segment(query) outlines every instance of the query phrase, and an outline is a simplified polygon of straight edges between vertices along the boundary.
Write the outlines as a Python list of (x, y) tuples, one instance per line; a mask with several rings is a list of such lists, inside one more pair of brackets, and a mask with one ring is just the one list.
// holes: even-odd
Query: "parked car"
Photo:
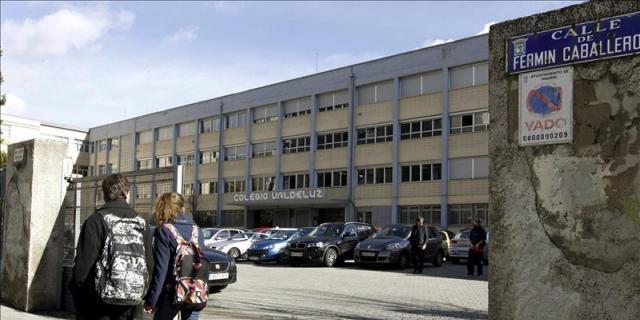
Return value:
[(452, 232), (448, 230), (441, 230), (439, 231), (441, 238), (442, 236), (442, 246), (446, 257), (448, 261), (449, 259), (449, 253), (450, 241), (455, 237), (455, 233)]
[(210, 263), (210, 269), (208, 285), (209, 285), (209, 293), (215, 293), (219, 292), (228, 286), (228, 285), (237, 281), (237, 268), (234, 259), (233, 259), (225, 253), (213, 249), (205, 248), (205, 253)]
[(255, 263), (270, 262), (283, 263), (287, 258), (287, 247), (290, 242), (308, 234), (304, 230), (300, 229), (301, 230), (284, 230), (278, 231), (269, 236), (268, 238), (254, 242), (247, 251), (247, 259)]
[[(456, 234), (455, 238), (451, 240), (450, 251), (450, 260), (455, 264), (459, 263), (461, 259), (468, 259), (468, 255), (471, 244), (469, 238), (471, 229), (465, 229)], [(488, 265), (489, 241), (489, 233), (487, 230), (486, 237), (486, 244), (484, 248), (484, 259), (483, 263)]]
[[(376, 265), (394, 265), (402, 269), (406, 268), (410, 265), (411, 253), (410, 238), (412, 225), (387, 225), (368, 239), (359, 243), (355, 248), (354, 259), (358, 265), (363, 266)], [(427, 227), (428, 235), (427, 249), (425, 255), (425, 261), (432, 263), (436, 268), (442, 265), (444, 254), (441, 237), (438, 232), (434, 227)]]
[(245, 232), (241, 229), (223, 228), (202, 228), (203, 233), (204, 237), (204, 241), (205, 247), (213, 247), (216, 243), (220, 242), (225, 241), (236, 235)]
[(326, 223), (322, 224), (316, 228), (308, 235), (292, 241), (289, 246), (288, 254), (289, 264), (296, 267), (302, 263), (321, 263), (328, 267), (332, 267), (340, 264), (346, 260), (353, 258), (353, 251), (358, 242), (365, 240), (373, 233), (373, 226), (367, 223), (355, 222), (350, 222), (346, 223)]
[(248, 248), (256, 241), (261, 240), (267, 238), (270, 234), (262, 233), (245, 232), (238, 234), (226, 241), (219, 242), (215, 244), (212, 248), (226, 253), (231, 257), (236, 260), (242, 258), (245, 254)]

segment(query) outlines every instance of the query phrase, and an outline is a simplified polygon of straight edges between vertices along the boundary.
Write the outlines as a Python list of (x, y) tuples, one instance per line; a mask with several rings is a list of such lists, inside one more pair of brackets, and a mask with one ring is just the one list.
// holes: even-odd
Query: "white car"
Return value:
[(202, 228), (203, 233), (204, 237), (204, 241), (205, 247), (213, 247), (217, 243), (229, 240), (231, 238), (236, 235), (245, 232), (239, 229), (223, 228)]
[(214, 245), (211, 248), (227, 253), (231, 257), (237, 260), (239, 258), (246, 254), (247, 251), (252, 244), (257, 241), (267, 238), (270, 234), (264, 233), (245, 232), (245, 233), (238, 234), (226, 241), (219, 242)]

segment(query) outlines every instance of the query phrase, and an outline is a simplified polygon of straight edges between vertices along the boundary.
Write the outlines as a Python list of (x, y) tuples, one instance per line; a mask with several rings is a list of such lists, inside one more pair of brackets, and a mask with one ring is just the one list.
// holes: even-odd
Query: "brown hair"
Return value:
[(155, 205), (154, 216), (156, 222), (156, 226), (160, 226), (165, 223), (173, 220), (181, 211), (184, 206), (184, 197), (180, 194), (175, 192), (171, 192), (162, 194), (158, 199)]
[(106, 202), (114, 201), (118, 199), (126, 199), (126, 196), (129, 191), (130, 184), (126, 177), (120, 174), (111, 174), (102, 181), (101, 186), (103, 192), (104, 198)]

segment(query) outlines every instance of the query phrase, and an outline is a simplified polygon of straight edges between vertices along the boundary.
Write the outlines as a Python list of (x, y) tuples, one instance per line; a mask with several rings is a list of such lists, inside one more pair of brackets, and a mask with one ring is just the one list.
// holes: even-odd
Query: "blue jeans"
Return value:
[(179, 313), (181, 313), (181, 320), (199, 320), (200, 311), (183, 310), (179, 310), (172, 306), (172, 303), (164, 293), (160, 298), (160, 302), (156, 311), (154, 315), (154, 320), (171, 320)]

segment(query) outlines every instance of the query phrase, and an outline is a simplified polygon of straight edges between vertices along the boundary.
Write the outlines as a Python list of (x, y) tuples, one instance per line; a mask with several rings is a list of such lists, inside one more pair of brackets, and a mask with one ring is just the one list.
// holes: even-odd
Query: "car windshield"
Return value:
[(322, 225), (313, 230), (313, 231), (308, 235), (313, 237), (316, 236), (337, 236), (341, 234), (343, 229), (344, 229), (344, 225), (341, 225), (333, 224), (331, 225)]
[(409, 234), (411, 231), (411, 227), (407, 226), (385, 226), (378, 232), (373, 235), (372, 238), (406, 238)]
[(251, 233), (241, 233), (237, 234), (230, 238), (233, 240), (241, 240), (246, 239), (254, 234)]
[(468, 229), (467, 231), (463, 231), (457, 234), (456, 233), (455, 239), (469, 239), (470, 235), (470, 231)]
[(296, 231), (279, 231), (275, 233), (274, 233), (267, 238), (267, 239), (276, 240), (285, 240), (289, 239), (292, 235), (296, 233)]
[(220, 230), (218, 229), (205, 229), (207, 230), (203, 230), (203, 234), (205, 239), (209, 239), (210, 238)]

